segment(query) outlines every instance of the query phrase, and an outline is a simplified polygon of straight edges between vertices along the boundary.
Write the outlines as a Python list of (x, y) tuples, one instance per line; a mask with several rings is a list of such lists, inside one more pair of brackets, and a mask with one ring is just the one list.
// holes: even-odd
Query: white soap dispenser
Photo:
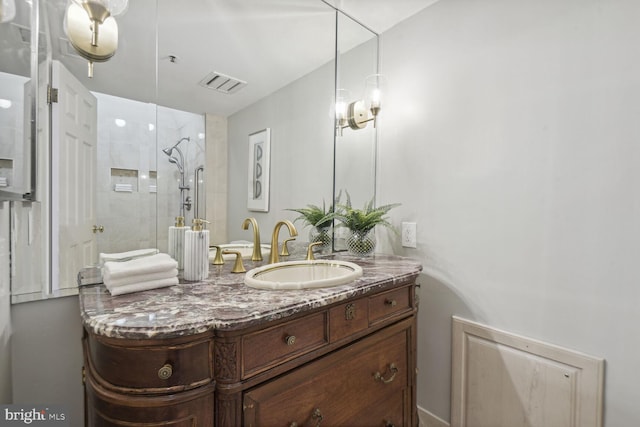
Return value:
[(185, 233), (190, 228), (184, 224), (184, 217), (178, 215), (176, 218), (175, 226), (169, 226), (168, 243), (168, 253), (172, 258), (178, 262), (178, 269), (181, 270), (184, 268), (184, 255)]
[(209, 222), (195, 217), (193, 221), (192, 229), (185, 232), (184, 270), (183, 274), (184, 280), (195, 281), (205, 280), (208, 276), (209, 270), (209, 230), (203, 230), (203, 224)]

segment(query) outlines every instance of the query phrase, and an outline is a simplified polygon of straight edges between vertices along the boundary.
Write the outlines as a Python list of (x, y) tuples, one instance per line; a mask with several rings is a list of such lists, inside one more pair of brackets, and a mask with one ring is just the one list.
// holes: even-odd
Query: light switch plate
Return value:
[(412, 248), (417, 248), (417, 236), (416, 238), (417, 230), (417, 226), (415, 222), (402, 222), (401, 238), (403, 247)]

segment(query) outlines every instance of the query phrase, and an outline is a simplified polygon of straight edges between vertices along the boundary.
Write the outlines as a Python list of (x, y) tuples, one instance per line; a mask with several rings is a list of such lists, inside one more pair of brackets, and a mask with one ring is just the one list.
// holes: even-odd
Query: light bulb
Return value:
[(375, 117), (381, 108), (384, 92), (386, 88), (386, 78), (380, 74), (374, 74), (367, 77), (365, 81), (365, 103)]

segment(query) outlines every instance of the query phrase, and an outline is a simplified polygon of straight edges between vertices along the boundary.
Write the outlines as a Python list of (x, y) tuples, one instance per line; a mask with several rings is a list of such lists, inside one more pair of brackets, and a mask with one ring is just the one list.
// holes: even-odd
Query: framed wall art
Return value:
[(249, 150), (248, 187), (248, 198), (247, 207), (249, 210), (267, 212), (269, 211), (269, 187), (270, 165), (270, 128), (265, 129), (249, 135)]

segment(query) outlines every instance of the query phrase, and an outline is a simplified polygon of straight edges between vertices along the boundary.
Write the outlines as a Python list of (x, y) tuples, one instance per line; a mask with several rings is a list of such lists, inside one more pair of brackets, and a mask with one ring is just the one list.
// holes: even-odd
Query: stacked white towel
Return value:
[(154, 248), (147, 249), (141, 249), (118, 253), (99, 253), (99, 260), (101, 265), (104, 265), (105, 262), (112, 261), (116, 261), (120, 262), (124, 261), (128, 261), (139, 258), (154, 255), (159, 253), (159, 250)]
[(105, 285), (112, 295), (119, 295), (134, 292), (171, 286), (178, 284), (178, 263), (167, 254), (160, 253), (153, 255), (145, 256), (127, 261), (118, 262), (116, 261), (108, 261), (104, 263), (103, 270), (103, 280)]

